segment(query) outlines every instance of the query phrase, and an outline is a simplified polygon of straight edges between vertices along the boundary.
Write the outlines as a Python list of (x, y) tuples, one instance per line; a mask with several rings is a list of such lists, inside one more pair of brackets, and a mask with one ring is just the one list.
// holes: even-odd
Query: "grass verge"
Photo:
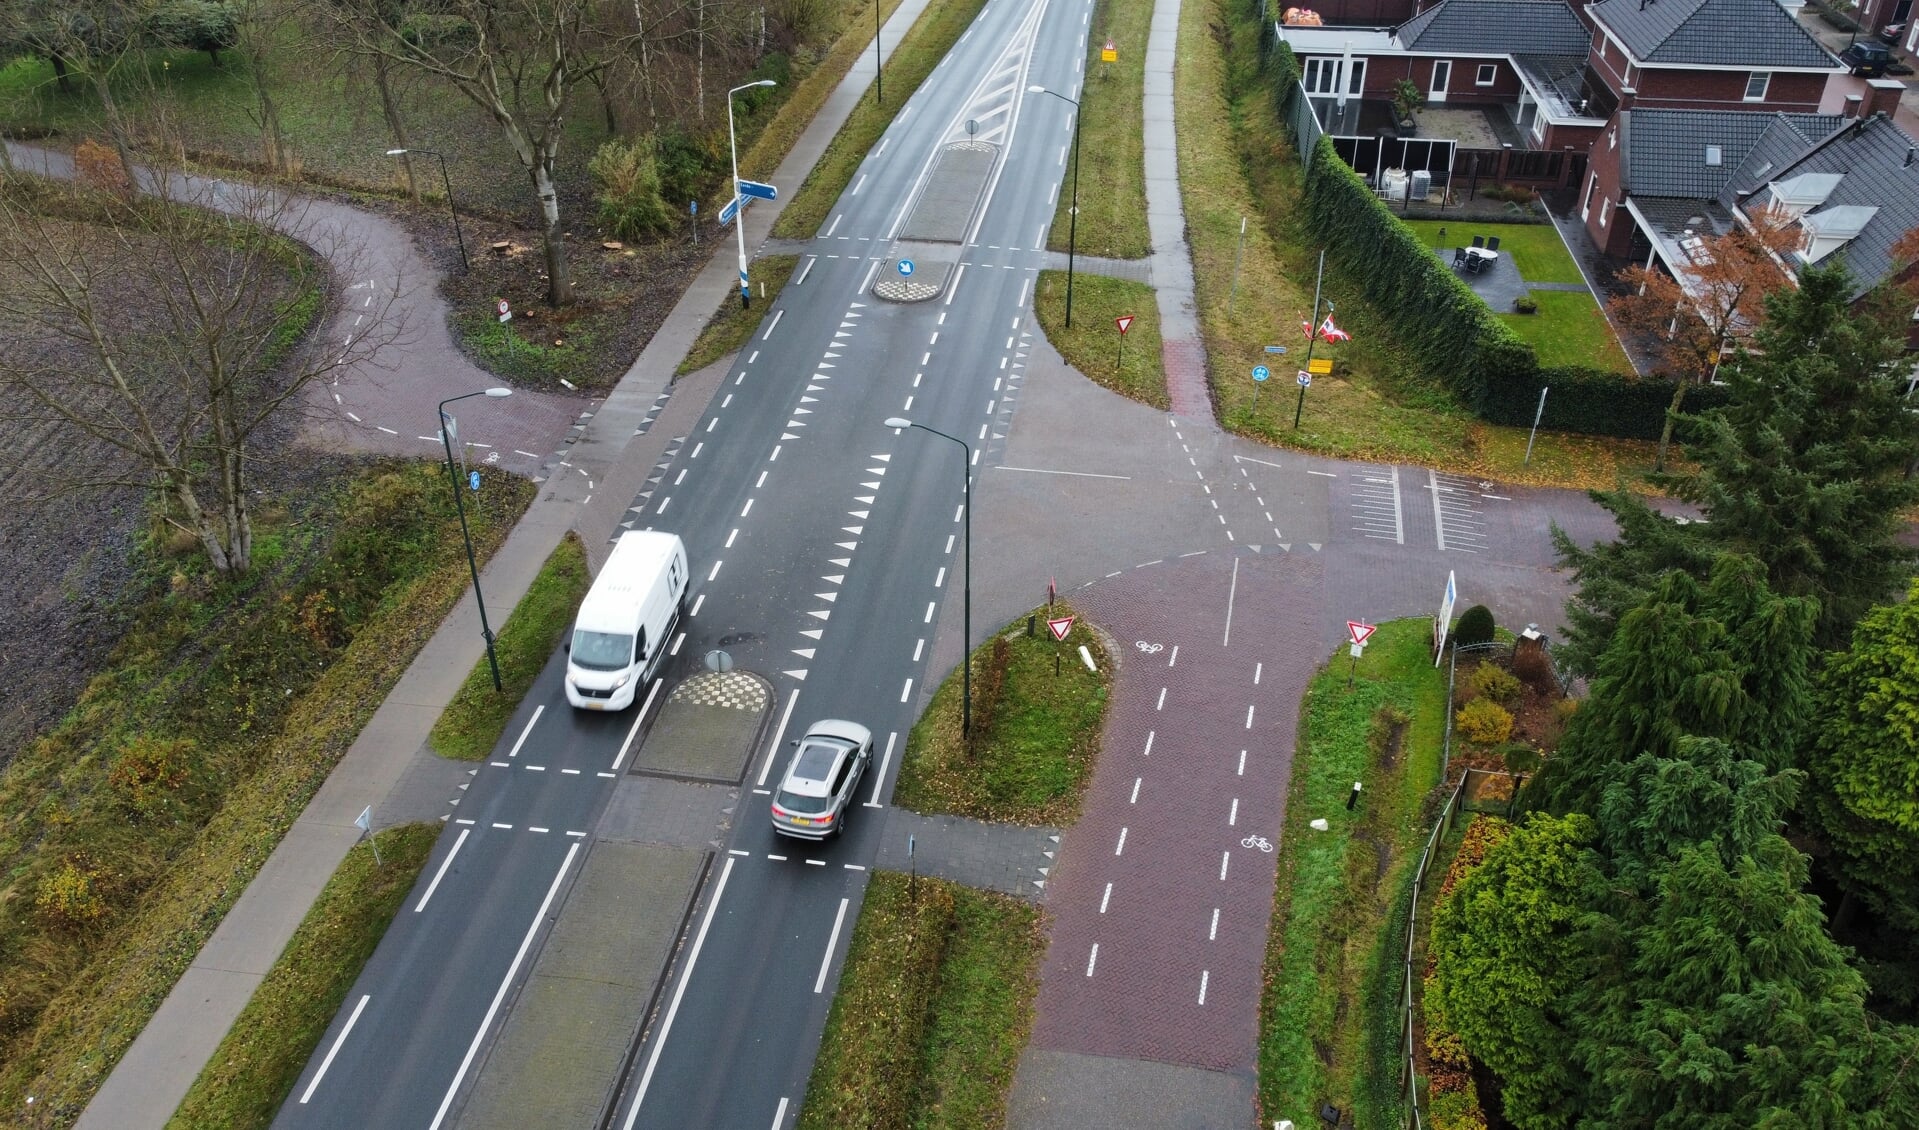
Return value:
[(376, 865), (370, 844), (360, 843), (347, 855), (167, 1125), (172, 1130), (217, 1126), (227, 1130), (267, 1127), (292, 1088), (364, 964), (369, 959), (424, 866), (442, 828), (438, 823), (417, 823), (379, 831), (381, 865)]
[(772, 227), (774, 238), (810, 238), (816, 233), (865, 158), (912, 95), (972, 23), (985, 0), (943, 0), (927, 7), (893, 52), (885, 72), (894, 93), (886, 104), (863, 96)]
[(1043, 941), (1039, 909), (1014, 898), (931, 879), (877, 871), (870, 881), (798, 1123), (805, 1130), (912, 1126), (920, 1130), (990, 1130), (1004, 1125), (1006, 1097), (1031, 1024)]
[[(1371, 308), (1356, 282), (1329, 267), (1325, 292), (1337, 308), (1336, 321), (1354, 340), (1315, 348), (1315, 356), (1335, 359), (1334, 374), (1314, 377), (1298, 429), (1292, 427), (1294, 397), (1265, 395), (1254, 406), (1250, 367), (1264, 360), (1264, 345), (1283, 344), (1302, 360), (1320, 247), (1306, 224), (1300, 161), (1279, 121), (1271, 84), (1259, 65), (1257, 7), (1248, 0), (1203, 0), (1182, 7), (1175, 84), (1181, 183), (1201, 321), (1221, 423), (1233, 431), (1267, 442), (1336, 457), (1423, 464), (1505, 482), (1609, 489), (1650, 469), (1654, 445), (1541, 431), (1530, 465), (1523, 461), (1526, 429), (1494, 427), (1479, 420), (1443, 390), (1423, 382), (1394, 339), (1390, 312)], [(1248, 221), (1235, 301), (1230, 296), (1242, 217)]]
[(846, 0), (840, 6), (837, 26), (841, 29), (830, 48), (821, 56), (818, 62), (794, 88), (771, 119), (740, 156), (741, 175), (751, 177), (756, 173), (771, 175), (872, 42), (867, 32), (877, 2), (882, 23), (897, 7), (900, 0)]
[[(29, 1094), (44, 1125), (66, 1125), (78, 1114), (467, 585), (467, 566), (443, 479), (433, 464), (376, 463), (352, 476), (304, 513), (257, 522), (254, 572), (234, 581), (205, 576), (198, 558), (174, 560), (156, 548), (143, 551), (151, 589), (107, 667), (88, 684), (68, 717), (21, 752), (0, 777), (0, 954), (0, 1109), (22, 1110)], [(489, 556), (534, 495), (532, 483), (483, 470), (486, 485), (469, 507), (476, 552)]]
[(754, 305), (742, 309), (735, 293), (728, 292), (676, 371), (676, 376), (683, 376), (697, 371), (740, 349), (756, 330), (788, 281), (798, 261), (796, 255), (770, 255), (753, 260), (751, 278), (758, 291)]
[[(1080, 137), (1074, 139), (1081, 167), (1068, 170), (1048, 240), (1050, 249), (1066, 251), (1073, 236), (1079, 254), (1119, 258), (1143, 258), (1151, 253), (1143, 183), (1143, 91), (1144, 59), (1154, 0), (1098, 0), (1091, 24), (1084, 67), (1087, 78), (1081, 89)], [(1072, 231), (1073, 177), (1079, 178), (1077, 232)], [(1111, 41), (1118, 57), (1114, 63), (1101, 62), (1102, 49)], [(1053, 101), (1045, 95), (1032, 96), (1042, 101)]]
[[(1170, 406), (1164, 372), (1154, 288), (1135, 281), (1078, 273), (1074, 280), (1074, 324), (1069, 330), (1064, 324), (1066, 272), (1047, 270), (1040, 273), (1032, 307), (1049, 341), (1075, 370), (1104, 387), (1162, 410)], [(1125, 336), (1123, 354), (1114, 318), (1131, 314), (1135, 319)]]
[[(1382, 625), (1359, 662), (1353, 688), (1347, 690), (1348, 660), (1338, 655), (1313, 678), (1302, 707), (1301, 739), (1293, 761), (1278, 867), (1278, 884), (1265, 964), (1259, 1055), (1259, 1096), (1262, 1125), (1286, 1117), (1303, 1126), (1316, 1119), (1321, 1100), (1352, 1111), (1356, 1126), (1396, 1125), (1397, 966), (1413, 862), (1421, 848), (1421, 802), (1437, 780), (1445, 709), (1445, 675), (1432, 667), (1428, 621), (1412, 618)], [(1366, 784), (1356, 811), (1344, 808), (1353, 781)], [(1309, 827), (1316, 817), (1329, 821), (1327, 832)]]
[(428, 743), (441, 756), (461, 760), (481, 760), (499, 743), (503, 729), (563, 636), (591, 582), (584, 549), (579, 537), (570, 531), (553, 551), (496, 636), (495, 651), (503, 690), (493, 690), (490, 667), (483, 656), (434, 725)]
[[(1090, 775), (1110, 697), (1111, 662), (1100, 636), (1083, 617), (1077, 618), (1064, 642), (1055, 644), (1042, 622), (1030, 637), (1018, 621), (973, 651), (972, 748), (961, 736), (962, 674), (957, 668), (949, 674), (909, 736), (895, 788), (894, 803), (917, 812), (946, 812), (983, 820), (1028, 824), (1069, 825), (1077, 816), (1082, 787)], [(1083, 643), (1100, 669), (1088, 672), (1076, 653)], [(1055, 603), (1050, 616), (1076, 615), (1065, 603)], [(1044, 606), (1033, 613), (1043, 621), (1048, 614)]]

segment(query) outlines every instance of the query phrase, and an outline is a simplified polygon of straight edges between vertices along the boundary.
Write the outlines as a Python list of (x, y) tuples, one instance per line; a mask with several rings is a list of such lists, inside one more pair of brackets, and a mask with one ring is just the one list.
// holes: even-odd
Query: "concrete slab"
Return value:
[(679, 781), (655, 777), (630, 776), (619, 781), (595, 834), (604, 839), (719, 850), (737, 817), (741, 794), (740, 787)]
[[(981, 889), (993, 890), (1035, 901), (1043, 900), (1046, 882), (1058, 852), (1060, 836), (1058, 828), (986, 823), (950, 815), (923, 815), (894, 807), (888, 811), (875, 867), (898, 872), (911, 871)], [(913, 856), (908, 855), (909, 835), (913, 843)]]
[(515, 1130), (535, 1126), (558, 1130), (592, 1130), (599, 1126), (627, 1055), (665, 971), (708, 856), (703, 851), (607, 841), (596, 842), (511, 1013), (484, 1064), (458, 1125), (464, 1130)]
[(1138, 1060), (1030, 1050), (1023, 1055), (1009, 1097), (1007, 1124), (1012, 1130), (1081, 1130), (1092, 1125), (1110, 1130), (1243, 1130), (1254, 1098), (1254, 1080), (1250, 1073), (1218, 1072)]
[(999, 146), (977, 141), (963, 141), (950, 144), (941, 151), (900, 235), (900, 239), (955, 243), (963, 242), (999, 153)]
[(630, 772), (713, 782), (736, 783), (742, 778), (773, 702), (771, 687), (761, 676), (745, 672), (705, 672), (681, 683), (668, 698), (631, 765)]

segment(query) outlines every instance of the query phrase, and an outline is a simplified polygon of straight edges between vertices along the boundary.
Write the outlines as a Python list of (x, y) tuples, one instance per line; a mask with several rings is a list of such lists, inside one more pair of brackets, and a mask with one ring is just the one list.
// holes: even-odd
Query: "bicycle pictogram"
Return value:
[(1240, 841), (1242, 847), (1249, 848), (1256, 847), (1263, 852), (1270, 853), (1274, 850), (1272, 843), (1262, 836), (1254, 835), (1249, 835)]
[(1140, 640), (1135, 643), (1136, 648), (1148, 655), (1155, 654), (1163, 650), (1164, 646), (1163, 644)]

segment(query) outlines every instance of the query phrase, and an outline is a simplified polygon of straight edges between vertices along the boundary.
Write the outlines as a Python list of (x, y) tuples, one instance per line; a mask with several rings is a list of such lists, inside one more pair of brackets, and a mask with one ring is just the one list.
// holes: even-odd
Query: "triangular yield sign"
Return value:
[(1376, 630), (1376, 626), (1354, 621), (1347, 621), (1347, 626), (1351, 640), (1353, 644), (1363, 646), (1367, 640)]
[(1075, 618), (1071, 616), (1048, 619), (1047, 626), (1056, 641), (1063, 641), (1071, 630)]

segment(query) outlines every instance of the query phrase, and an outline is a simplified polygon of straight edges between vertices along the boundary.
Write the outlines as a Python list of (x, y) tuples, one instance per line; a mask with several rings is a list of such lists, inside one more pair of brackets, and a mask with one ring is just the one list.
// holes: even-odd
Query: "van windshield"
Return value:
[(619, 670), (628, 667), (633, 659), (634, 637), (630, 635), (576, 630), (573, 636), (570, 657), (575, 666), (593, 670)]

